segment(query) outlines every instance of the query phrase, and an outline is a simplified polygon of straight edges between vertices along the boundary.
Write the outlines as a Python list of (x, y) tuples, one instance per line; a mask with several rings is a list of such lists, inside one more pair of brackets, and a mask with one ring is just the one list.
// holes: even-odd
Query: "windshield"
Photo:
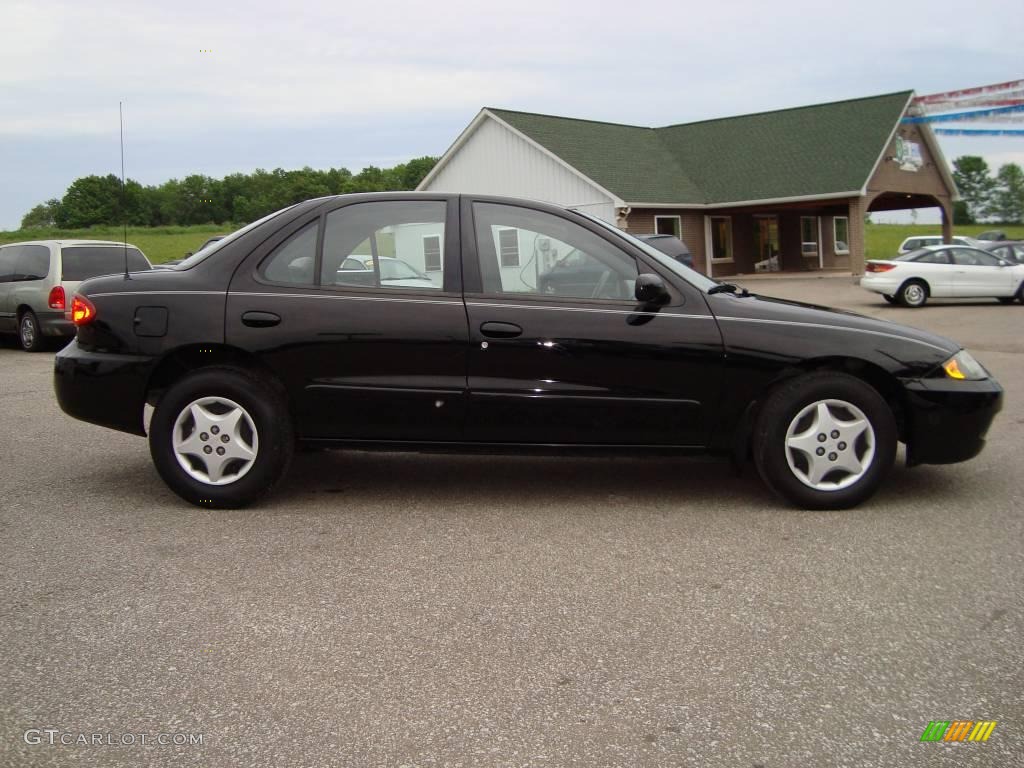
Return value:
[(177, 270), (183, 270), (188, 269), (203, 261), (222, 247), (251, 231), (262, 224), (295, 207), (292, 205), (272, 213), (239, 229), (217, 241), (204, 246), (198, 251), (171, 268)]
[(597, 217), (579, 210), (575, 212), (597, 223), (603, 227), (630, 241), (634, 245), (653, 258), (661, 265), (667, 268), (697, 288), (705, 292), (721, 283), (707, 277), (700, 273), (669, 257), (645, 242)]
[(423, 277), (418, 273), (411, 266), (400, 260), (381, 259), (379, 263), (381, 280), (413, 279)]

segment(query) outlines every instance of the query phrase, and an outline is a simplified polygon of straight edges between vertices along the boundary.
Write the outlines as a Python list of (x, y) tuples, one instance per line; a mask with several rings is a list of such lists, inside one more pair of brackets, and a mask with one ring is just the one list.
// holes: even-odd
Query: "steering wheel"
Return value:
[(592, 293), (590, 298), (600, 298), (602, 292), (607, 285), (609, 280), (614, 271), (609, 268), (604, 270)]

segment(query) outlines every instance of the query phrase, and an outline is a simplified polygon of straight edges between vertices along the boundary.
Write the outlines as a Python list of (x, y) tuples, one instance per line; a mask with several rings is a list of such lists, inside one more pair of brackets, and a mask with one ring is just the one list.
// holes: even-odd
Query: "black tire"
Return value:
[(895, 304), (898, 302), (894, 296), (886, 294), (883, 294), (883, 297), (886, 302), (890, 304)]
[(914, 308), (924, 306), (929, 297), (929, 292), (927, 284), (921, 280), (912, 279), (905, 282), (900, 288), (897, 296), (898, 302), (904, 306)]
[[(150, 425), (149, 441), (152, 459), (160, 476), (176, 494), (195, 505), (210, 508), (239, 508), (269, 494), (285, 474), (291, 462), (295, 441), (286, 395), (281, 387), (259, 373), (239, 367), (218, 366), (196, 370), (172, 385), (157, 404)], [(197, 479), (182, 466), (174, 449), (175, 423), (189, 405), (203, 398), (224, 398), (242, 408), (255, 430), (255, 439), (249, 434), (249, 445), (255, 447), (255, 459), (250, 462), (237, 461), (235, 465), (248, 466), (243, 473), (237, 470), (238, 478), (219, 485)], [(194, 469), (203, 469), (210, 476), (205, 459), (183, 458)], [(216, 437), (209, 435), (211, 446), (219, 448)], [(226, 431), (219, 439), (227, 437)]]
[[(857, 505), (874, 494), (892, 467), (896, 453), (897, 429), (893, 414), (887, 403), (875, 389), (858, 378), (840, 372), (822, 371), (801, 376), (779, 385), (768, 397), (759, 411), (752, 439), (755, 464), (764, 482), (779, 496), (797, 506), (806, 509), (846, 509)], [(874, 434), (874, 454), (861, 476), (846, 487), (830, 490), (822, 490), (809, 485), (796, 474), (787, 456), (792, 455), (795, 462), (799, 461), (799, 452), (788, 448), (786, 440), (790, 424), (799, 425), (798, 415), (806, 408), (824, 400), (838, 400), (857, 407), (866, 418)], [(828, 451), (844, 447), (844, 443), (833, 444), (829, 434), (822, 446)], [(857, 445), (849, 448), (856, 453), (861, 446), (859, 437)], [(843, 473), (830, 473), (821, 478), (834, 477)], [(829, 452), (821, 462), (837, 454)]]
[(32, 310), (28, 310), (23, 313), (19, 319), (18, 330), (18, 337), (21, 347), (24, 351), (32, 353), (44, 351), (46, 347), (46, 340), (42, 333), (38, 320), (35, 314)]
[(1013, 303), (1017, 300), (1017, 296), (1010, 297), (997, 297), (997, 299), (1001, 304), (1008, 305)]

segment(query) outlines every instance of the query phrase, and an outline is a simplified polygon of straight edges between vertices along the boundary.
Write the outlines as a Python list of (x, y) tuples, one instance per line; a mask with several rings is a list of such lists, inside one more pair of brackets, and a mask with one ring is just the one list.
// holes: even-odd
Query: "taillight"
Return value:
[(866, 271), (876, 273), (886, 272), (893, 269), (898, 265), (892, 264), (879, 263), (871, 262), (867, 262), (866, 267)]
[(71, 319), (77, 327), (91, 323), (96, 318), (96, 307), (86, 298), (76, 294), (72, 299), (71, 310)]
[(50, 290), (48, 298), (48, 306), (52, 309), (61, 310), (65, 310), (66, 306), (66, 299), (64, 290), (62, 286), (57, 285)]

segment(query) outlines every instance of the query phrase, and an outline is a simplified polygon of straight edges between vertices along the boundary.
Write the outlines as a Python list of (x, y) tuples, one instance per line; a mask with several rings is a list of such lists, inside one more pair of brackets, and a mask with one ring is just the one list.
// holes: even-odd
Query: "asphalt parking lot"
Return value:
[[(982, 456), (961, 466), (897, 468), (876, 498), (852, 511), (826, 513), (791, 510), (768, 493), (751, 467), (738, 479), (727, 464), (701, 459), (574, 459), (324, 452), (299, 456), (284, 487), (257, 508), (225, 512), (190, 507), (167, 490), (153, 469), (145, 440), (76, 422), (59, 411), (51, 391), (52, 354), (25, 355), (6, 342), (0, 351), (0, 766), (124, 765), (243, 766), (1024, 766), (1024, 590), (1021, 458), (1024, 454), (1024, 306), (991, 302), (931, 304), (920, 310), (893, 308), (841, 279), (784, 279), (745, 282), (756, 292), (832, 304), (937, 331), (962, 341), (1004, 384), (1007, 399)], [(987, 743), (920, 743), (929, 720), (997, 720)], [(135, 735), (133, 745), (60, 745), (63, 734)], [(201, 734), (202, 745), (140, 745), (137, 734)], [(44, 733), (26, 744), (30, 728)], [(44, 729), (59, 731), (51, 746)]]

